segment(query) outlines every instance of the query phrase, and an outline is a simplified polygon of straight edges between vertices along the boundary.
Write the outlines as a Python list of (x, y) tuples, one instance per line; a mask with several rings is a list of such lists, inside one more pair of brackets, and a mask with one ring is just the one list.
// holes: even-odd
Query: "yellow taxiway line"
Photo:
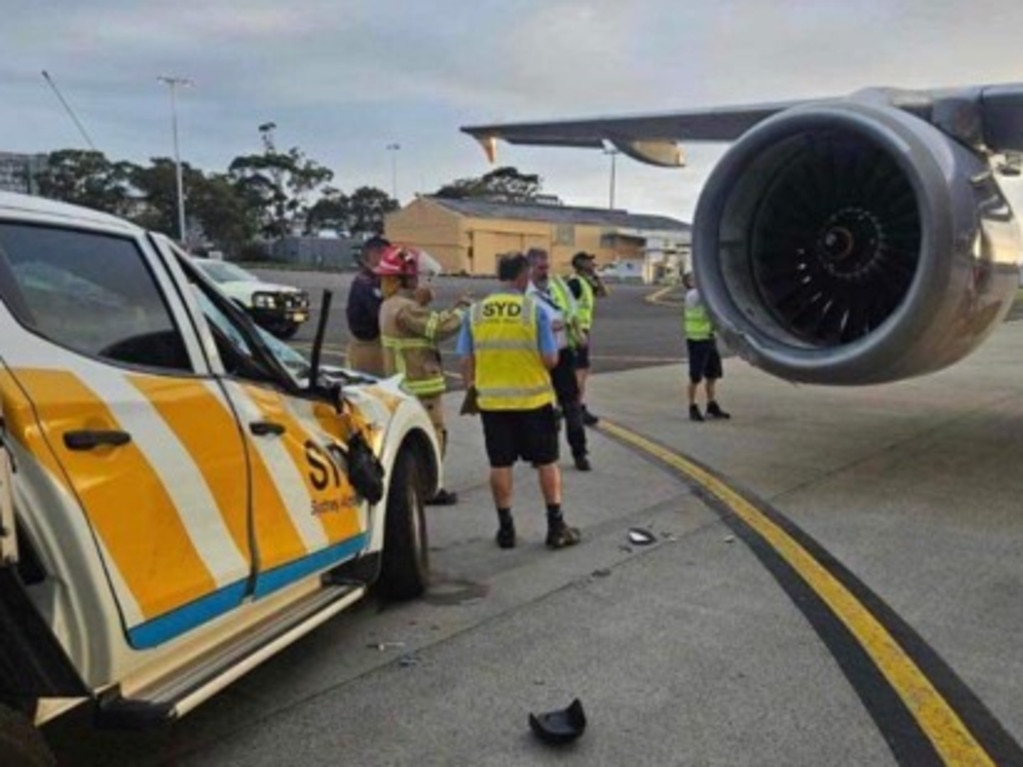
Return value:
[(602, 419), (600, 429), (637, 448), (679, 471), (724, 504), (781, 556), (787, 563), (827, 605), (833, 613), (849, 630), (906, 706), (946, 765), (995, 765), (994, 761), (931, 681), (880, 621), (815, 557), (783, 529), (721, 480), (689, 460), (625, 428)]

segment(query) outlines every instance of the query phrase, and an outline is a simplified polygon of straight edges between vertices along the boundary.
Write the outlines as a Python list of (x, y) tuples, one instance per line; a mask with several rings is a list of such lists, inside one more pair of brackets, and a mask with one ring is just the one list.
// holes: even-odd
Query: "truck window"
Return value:
[(8, 279), (0, 281), (3, 298), (22, 325), (57, 343), (87, 355), (139, 366), (192, 371), (185, 345), (137, 244), (129, 238), (76, 230), (29, 225), (0, 223), (0, 256)]

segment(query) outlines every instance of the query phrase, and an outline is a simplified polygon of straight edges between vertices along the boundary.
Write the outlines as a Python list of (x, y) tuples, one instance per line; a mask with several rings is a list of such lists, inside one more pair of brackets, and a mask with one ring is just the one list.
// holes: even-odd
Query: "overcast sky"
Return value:
[[(867, 86), (928, 87), (1023, 81), (1023, 2), (1019, 0), (553, 0), (148, 0), (0, 0), (0, 151), (41, 152), (87, 144), (41, 73), (46, 69), (97, 148), (111, 159), (140, 162), (173, 155), (169, 88), (156, 79), (162, 74), (191, 78), (195, 86), (178, 91), (178, 113), (181, 159), (206, 171), (223, 171), (236, 155), (260, 151), (258, 125), (273, 120), (278, 149), (295, 146), (336, 173), (333, 183), (347, 193), (364, 184), (392, 191), (392, 160), (402, 202), (457, 178), (481, 175), (490, 169), (480, 148), (458, 127), (478, 123), (660, 111), (846, 94)], [(682, 171), (649, 168), (618, 156), (615, 206), (689, 220), (702, 178), (719, 149), (690, 146), (691, 167)], [(545, 191), (561, 196), (567, 204), (607, 206), (611, 160), (597, 151), (500, 146), (498, 162), (541, 175)]]

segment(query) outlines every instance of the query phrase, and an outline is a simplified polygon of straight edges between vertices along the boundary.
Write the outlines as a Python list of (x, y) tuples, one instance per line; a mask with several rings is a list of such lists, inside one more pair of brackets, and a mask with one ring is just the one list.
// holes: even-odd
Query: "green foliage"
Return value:
[(129, 213), (133, 197), (131, 179), (136, 166), (126, 162), (110, 162), (102, 152), (87, 150), (65, 149), (50, 153), (47, 168), (36, 177), (42, 196), (92, 208), (122, 216)]
[(384, 226), (384, 214), (398, 209), (398, 202), (378, 188), (364, 186), (357, 189), (350, 198), (350, 231), (354, 233), (382, 233)]
[[(382, 233), (385, 215), (399, 208), (398, 202), (376, 187), (361, 186), (349, 196), (329, 184), (335, 174), (294, 147), (283, 153), (275, 148), (272, 122), (259, 126), (264, 151), (235, 157), (225, 173), (206, 173), (183, 162), (182, 173), (190, 246), (220, 250), (231, 256), (265, 250), (258, 238), (275, 239), (297, 231), (310, 235), (324, 229), (355, 234)], [(41, 195), (129, 218), (144, 227), (178, 237), (177, 169), (172, 158), (154, 157), (148, 166), (109, 161), (102, 152), (65, 149), (49, 154), (49, 167), (37, 177)], [(540, 194), (542, 182), (538, 175), (522, 173), (512, 167), (501, 167), (479, 178), (459, 179), (437, 190), (437, 197), (472, 198), (504, 202), (537, 202), (550, 197)]]
[(519, 203), (537, 202), (542, 186), (542, 180), (538, 175), (521, 173), (515, 167), (500, 167), (478, 178), (467, 178), (459, 179), (442, 187), (436, 192), (434, 196), (452, 199), (479, 199), (496, 202)]

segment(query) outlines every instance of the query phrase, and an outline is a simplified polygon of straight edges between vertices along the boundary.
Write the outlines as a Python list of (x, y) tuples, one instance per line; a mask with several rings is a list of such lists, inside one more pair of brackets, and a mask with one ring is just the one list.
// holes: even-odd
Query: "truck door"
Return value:
[(47, 466), (52, 481), (76, 500), (90, 527), (132, 647), (155, 647), (238, 606), (251, 585), (252, 557), (249, 541), (246, 455), (237, 420), (216, 378), (211, 375), (178, 292), (150, 244), (129, 232), (119, 235), (98, 231), (0, 222), (0, 289), (11, 314), (0, 313), (7, 376), (4, 393), (8, 433)]
[(192, 276), (196, 294), (224, 370), (223, 387), (239, 418), (250, 460), (253, 551), (255, 566), (254, 596), (262, 597), (305, 576), (356, 556), (369, 545), (367, 508), (356, 495), (344, 467), (346, 421), (331, 404), (302, 390), (301, 367), (309, 367), (297, 353), (250, 322), (241, 321), (237, 311), (203, 281)]

